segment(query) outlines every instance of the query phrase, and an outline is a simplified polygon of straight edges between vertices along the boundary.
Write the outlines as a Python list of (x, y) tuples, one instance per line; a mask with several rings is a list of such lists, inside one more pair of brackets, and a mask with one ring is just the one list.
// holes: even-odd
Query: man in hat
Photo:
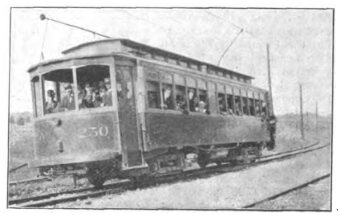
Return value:
[(71, 84), (67, 84), (64, 88), (66, 93), (66, 95), (62, 98), (60, 108), (65, 111), (74, 110), (75, 108), (75, 101), (73, 91)]
[(102, 95), (102, 106), (112, 106), (112, 92), (110, 78), (105, 78), (104, 81), (104, 85), (105, 83), (106, 90)]

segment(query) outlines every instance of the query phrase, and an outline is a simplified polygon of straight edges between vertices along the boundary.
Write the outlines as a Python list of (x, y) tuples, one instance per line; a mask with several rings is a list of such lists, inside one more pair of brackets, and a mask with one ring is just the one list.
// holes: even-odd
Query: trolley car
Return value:
[(108, 39), (81, 44), (64, 51), (62, 58), (39, 63), (28, 70), (30, 74), (34, 114), (35, 146), (35, 157), (30, 166), (37, 167), (42, 175), (74, 174), (84, 174), (94, 186), (100, 186), (109, 178), (136, 178), (142, 176), (157, 176), (170, 173), (178, 173), (185, 169), (187, 155), (196, 156), (200, 168), (210, 163), (227, 163), (252, 162), (259, 157), (264, 148), (274, 149), (274, 135), (275, 123), (270, 98), (267, 91), (251, 85), (252, 77), (202, 61), (126, 39)]

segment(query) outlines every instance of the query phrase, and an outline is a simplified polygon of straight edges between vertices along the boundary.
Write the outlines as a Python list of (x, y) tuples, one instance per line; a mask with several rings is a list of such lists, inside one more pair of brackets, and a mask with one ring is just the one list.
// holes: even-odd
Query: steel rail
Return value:
[(11, 186), (21, 184), (35, 183), (39, 182), (50, 181), (53, 179), (46, 177), (42, 177), (40, 178), (29, 179), (23, 180), (19, 180), (13, 181), (8, 184)]
[(284, 191), (283, 191), (279, 193), (266, 198), (253, 203), (247, 205), (242, 207), (243, 208), (245, 209), (252, 208), (258, 205), (263, 203), (277, 198), (292, 192), (306, 187), (311, 184), (317, 183), (318, 182), (322, 180), (330, 177), (332, 175), (329, 173), (326, 174), (321, 176), (306, 182), (302, 184)]
[[(87, 188), (83, 188), (70, 190), (61, 192), (57, 192), (53, 193), (45, 194), (37, 196), (30, 197), (17, 199), (9, 200), (8, 203), (10, 205), (20, 204), (33, 201), (36, 201), (48, 199), (54, 197), (56, 197), (60, 195), (65, 195), (77, 193), (81, 193), (83, 192), (97, 190), (93, 187), (89, 187)], [(124, 180), (119, 182), (105, 185), (104, 188), (114, 188), (123, 187), (124, 183), (125, 184), (130, 181)]]

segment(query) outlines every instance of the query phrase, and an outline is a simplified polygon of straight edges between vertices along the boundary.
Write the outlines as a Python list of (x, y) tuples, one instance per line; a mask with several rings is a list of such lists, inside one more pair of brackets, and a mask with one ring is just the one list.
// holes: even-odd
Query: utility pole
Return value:
[(299, 84), (300, 94), (300, 117), (301, 115), (300, 120), (300, 127), (302, 140), (306, 139), (304, 137), (304, 127), (303, 112), (303, 105), (302, 90), (302, 86), (303, 85)]
[(270, 110), (269, 114), (271, 115), (274, 115), (273, 103), (272, 90), (271, 78), (270, 63), (270, 54), (269, 45), (267, 42), (266, 46), (267, 54), (267, 60), (268, 74), (268, 78), (269, 94), (269, 105), (270, 103), (269, 110), (270, 108), (269, 112)]
[(316, 135), (318, 138), (318, 102), (316, 102)]

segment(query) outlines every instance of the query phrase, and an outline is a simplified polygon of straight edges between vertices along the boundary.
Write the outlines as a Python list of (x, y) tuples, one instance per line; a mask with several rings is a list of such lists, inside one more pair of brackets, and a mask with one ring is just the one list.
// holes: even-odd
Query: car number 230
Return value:
[(79, 138), (96, 137), (101, 136), (99, 137), (104, 137), (108, 136), (109, 132), (109, 130), (107, 126), (101, 126), (99, 127), (86, 127), (78, 129), (78, 136)]

